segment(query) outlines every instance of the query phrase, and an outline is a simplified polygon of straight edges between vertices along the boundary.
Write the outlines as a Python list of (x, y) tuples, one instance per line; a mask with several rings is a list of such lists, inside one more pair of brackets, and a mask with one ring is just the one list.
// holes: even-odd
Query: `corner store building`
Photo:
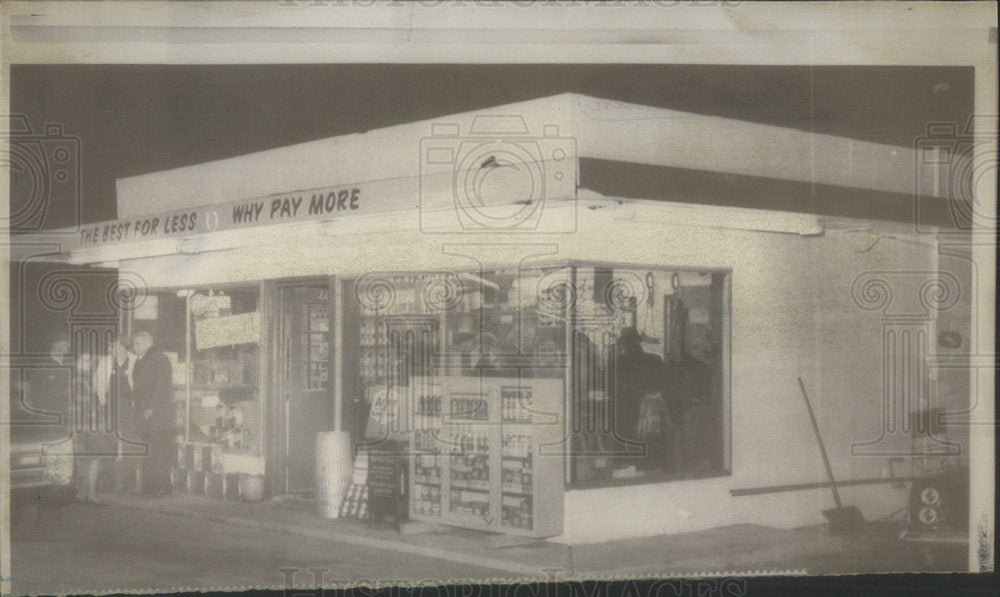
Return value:
[[(226, 472), (265, 472), (272, 494), (301, 490), (310, 484), (312, 432), (354, 425), (356, 388), (344, 381), (351, 368), (344, 356), (357, 350), (343, 317), (350, 294), (341, 283), (378, 273), (464, 272), (529, 267), (609, 268), (654, 275), (658, 295), (673, 273), (719, 275), (725, 303), (717, 322), (720, 405), (718, 470), (698, 478), (589, 485), (577, 482), (566, 460), (561, 541), (582, 542), (692, 530), (743, 522), (788, 527), (822, 521), (820, 511), (831, 506), (828, 489), (731, 498), (730, 489), (819, 481), (823, 471), (794, 378), (803, 377), (813, 398), (835, 472), (843, 479), (878, 477), (890, 456), (909, 450), (908, 416), (939, 395), (929, 382), (927, 341), (946, 320), (968, 337), (969, 306), (954, 300), (954, 289), (970, 287), (968, 266), (939, 257), (935, 231), (913, 226), (914, 186), (932, 182), (931, 172), (918, 172), (912, 150), (567, 94), (262, 152), (118, 181), (119, 241), (104, 223), (86, 227), (69, 255), (72, 262), (119, 267), (120, 277), (162, 292), (164, 304), (179, 291), (247, 293), (261, 324), (256, 372), (258, 414), (244, 421), (259, 434), (248, 450), (221, 458)], [(281, 338), (305, 331), (293, 312), (309, 313), (309, 304), (325, 305), (328, 332), (326, 389), (311, 394), (308, 380), (289, 387), (288, 362), (309, 361)], [(843, 489), (845, 502), (857, 505), (871, 519), (900, 508), (906, 495), (886, 484)], [(526, 169), (504, 172), (481, 188), (487, 208), (467, 203), (456, 210), (454, 189), (475, 188), (489, 158), (498, 156)], [(190, 405), (198, 383), (178, 383), (178, 397)], [(956, 378), (950, 387), (968, 405), (968, 383)], [(663, 330), (662, 305), (655, 304), (650, 331)], [(907, 344), (887, 355), (889, 335)], [(294, 401), (308, 394), (310, 405), (296, 413)], [(943, 295), (927, 294), (927, 286), (946, 289)], [(308, 212), (315, 195), (323, 204)]]

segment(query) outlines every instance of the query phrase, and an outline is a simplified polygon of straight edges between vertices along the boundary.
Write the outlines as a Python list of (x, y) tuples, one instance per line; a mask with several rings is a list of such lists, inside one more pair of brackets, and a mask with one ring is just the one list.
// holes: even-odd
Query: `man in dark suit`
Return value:
[(137, 357), (133, 371), (133, 396), (137, 407), (143, 414), (145, 438), (149, 445), (150, 451), (143, 476), (143, 493), (152, 496), (161, 496), (169, 494), (171, 490), (170, 471), (174, 453), (173, 443), (176, 435), (173, 396), (172, 367), (168, 358), (154, 347), (154, 338), (147, 332), (140, 332), (132, 339), (132, 351)]
[(69, 413), (70, 401), (71, 374), (74, 360), (70, 357), (71, 344), (67, 334), (61, 332), (53, 335), (50, 346), (49, 356), (44, 367), (28, 372), (27, 381), (28, 390), (23, 410), (34, 414), (47, 415), (46, 419), (56, 425), (60, 425), (65, 428), (68, 437), (70, 429)]

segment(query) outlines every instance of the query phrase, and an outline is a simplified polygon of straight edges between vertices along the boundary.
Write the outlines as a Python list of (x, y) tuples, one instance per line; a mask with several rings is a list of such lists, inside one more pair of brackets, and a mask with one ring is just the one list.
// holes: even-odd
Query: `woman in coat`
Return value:
[(97, 485), (99, 477), (101, 460), (116, 455), (117, 445), (105, 396), (95, 389), (95, 377), (99, 368), (94, 366), (91, 354), (84, 352), (77, 357), (72, 389), (74, 450), (77, 456), (77, 502), (85, 504), (99, 504), (97, 497)]

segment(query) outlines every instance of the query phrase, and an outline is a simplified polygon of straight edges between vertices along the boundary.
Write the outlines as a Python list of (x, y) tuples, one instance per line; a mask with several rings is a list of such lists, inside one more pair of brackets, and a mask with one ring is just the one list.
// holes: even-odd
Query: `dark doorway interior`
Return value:
[(316, 434), (333, 428), (333, 386), (331, 382), (330, 303), (327, 284), (300, 285), (282, 288), (280, 332), (281, 356), (279, 363), (284, 392), (286, 436), (285, 458), (287, 470), (286, 491), (290, 493), (308, 494), (312, 492), (315, 472), (315, 452)]

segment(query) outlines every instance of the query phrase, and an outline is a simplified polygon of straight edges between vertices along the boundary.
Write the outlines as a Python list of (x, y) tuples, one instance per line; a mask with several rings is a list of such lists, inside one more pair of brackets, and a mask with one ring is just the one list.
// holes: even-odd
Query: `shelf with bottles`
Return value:
[(504, 432), (501, 451), (502, 455), (502, 492), (507, 493), (515, 493), (527, 495), (531, 495), (533, 491), (533, 481), (534, 475), (533, 462), (532, 438), (529, 434), (511, 433)]
[[(562, 528), (563, 459), (556, 455), (540, 458), (541, 443), (557, 443), (562, 427), (558, 414), (562, 405), (562, 379), (475, 378), (459, 376), (414, 377), (411, 409), (418, 414), (414, 432), (411, 436), (410, 513), (414, 519), (476, 529), (539, 537), (558, 535)], [(441, 514), (436, 514), (433, 505), (437, 493), (429, 487), (440, 488)], [(515, 414), (519, 407), (533, 417)]]
[(388, 341), (388, 326), (386, 322), (377, 319), (373, 316), (364, 316), (361, 320), (359, 334), (359, 345), (364, 349), (371, 349), (379, 347), (384, 347)]
[(420, 453), (414, 455), (414, 465), (413, 478), (416, 483), (434, 485), (441, 485), (441, 463), (442, 455), (437, 453)]
[[(414, 315), (367, 317), (362, 317), (360, 321), (358, 345), (363, 349), (385, 348), (394, 341), (405, 340), (409, 334), (414, 337), (425, 336), (429, 338), (435, 333), (443, 316), (435, 316), (416, 314)], [(432, 338), (436, 346), (438, 338)]]
[(530, 530), (534, 528), (533, 521), (534, 509), (533, 499), (528, 496), (518, 496), (504, 494), (501, 505), (501, 527)]
[(485, 396), (477, 394), (452, 394), (449, 403), (449, 421), (456, 422), (484, 422), (489, 420), (489, 402)]
[(483, 491), (489, 491), (490, 487), (489, 453), (469, 454), (453, 454), (450, 457), (449, 469), (450, 477), (450, 487), (455, 488)]
[(412, 507), (415, 513), (426, 516), (441, 517), (441, 489), (440, 485), (436, 485), (418, 484), (414, 497)]
[(415, 436), (414, 449), (422, 451), (439, 452), (447, 445), (440, 441), (442, 431), (441, 396), (430, 394), (422, 394), (418, 397), (417, 405), (413, 414), (413, 427)]
[(456, 425), (451, 425), (446, 437), (447, 444), (452, 455), (487, 455), (490, 451), (491, 433), (484, 429), (476, 429), (480, 426), (467, 423)]
[(255, 434), (253, 430), (254, 420), (260, 415), (253, 404), (249, 409), (240, 404), (233, 405), (220, 402), (216, 408), (214, 422), (209, 428), (209, 436), (213, 442), (221, 446), (224, 451), (230, 453), (252, 453), (256, 450), (255, 441)]
[(504, 423), (527, 423), (529, 424), (533, 422), (533, 394), (531, 388), (505, 387), (501, 387), (501, 418)]
[[(221, 447), (226, 453), (245, 454), (255, 454), (260, 446), (258, 441), (261, 415), (259, 401), (247, 400), (222, 399), (222, 393), (217, 389), (201, 389), (193, 388), (189, 404), (177, 403), (177, 429), (186, 431), (188, 441), (209, 443)], [(185, 427), (185, 415), (188, 421)]]
[(413, 482), (413, 511), (418, 514), (428, 516), (439, 517), (441, 513), (442, 482), (441, 475), (441, 455), (434, 453), (423, 453), (414, 455)]
[(363, 384), (389, 384), (406, 386), (411, 375), (420, 374), (430, 369), (432, 356), (439, 353), (440, 340), (439, 335), (441, 319), (429, 316), (362, 317), (360, 321), (358, 363), (359, 373)]
[(366, 352), (361, 355), (359, 364), (361, 377), (368, 383), (384, 383), (388, 377), (390, 372), (390, 360), (386, 354), (382, 353), (370, 353)]
[(440, 395), (426, 394), (421, 394), (418, 397), (415, 415), (419, 417), (429, 417), (438, 418), (442, 416), (442, 398)]
[[(450, 438), (451, 450), (448, 456), (448, 465), (449, 487), (452, 491), (463, 490), (474, 492), (480, 492), (487, 496), (491, 491), (490, 476), (490, 438), (488, 433), (484, 431), (476, 431), (472, 425), (463, 425), (453, 430)], [(450, 510), (468, 514), (478, 514), (473, 507), (472, 513), (463, 507)]]

